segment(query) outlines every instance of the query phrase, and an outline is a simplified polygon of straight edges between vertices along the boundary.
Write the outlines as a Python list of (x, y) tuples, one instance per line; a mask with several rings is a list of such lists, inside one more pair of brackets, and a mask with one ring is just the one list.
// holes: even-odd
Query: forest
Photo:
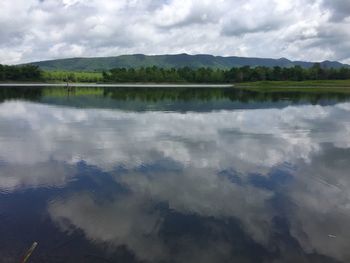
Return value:
[(151, 67), (135, 69), (117, 68), (103, 73), (103, 80), (106, 82), (165, 82), (204, 83), (233, 83), (246, 82), (263, 81), (267, 80), (272, 81), (294, 81), (317, 80), (337, 80), (350, 79), (350, 68), (342, 68), (338, 69), (328, 68), (322, 68), (320, 64), (316, 64), (312, 67), (307, 69), (297, 66), (287, 68), (275, 67), (271, 68), (267, 67), (250, 67), (248, 66), (236, 68), (232, 68), (228, 70), (205, 68), (194, 69), (187, 67), (175, 69), (176, 68), (167, 69), (155, 67)]
[(141, 82), (142, 83), (233, 83), (263, 81), (294, 81), (317, 80), (341, 80), (350, 79), (350, 67), (345, 67), (337, 69), (331, 68), (325, 68), (317, 63), (310, 68), (303, 68), (299, 66), (289, 67), (284, 68), (280, 67), (251, 67), (247, 66), (227, 69), (200, 68), (196, 69), (188, 67), (178, 68), (158, 68), (160, 67), (132, 68), (128, 69), (124, 68), (116, 68), (108, 71), (98, 72), (80, 72), (58, 71), (42, 71), (38, 66), (30, 65), (14, 66), (0, 65), (0, 81), (30, 81), (53, 82), (77, 82), (96, 83), (100, 82), (115, 83)]
[(37, 81), (42, 80), (42, 71), (38, 66), (30, 65), (17, 66), (1, 65), (0, 63), (0, 81)]

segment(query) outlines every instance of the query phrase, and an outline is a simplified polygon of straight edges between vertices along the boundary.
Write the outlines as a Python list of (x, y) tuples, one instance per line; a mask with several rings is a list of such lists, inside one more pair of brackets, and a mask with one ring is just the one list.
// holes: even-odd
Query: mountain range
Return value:
[[(296, 61), (292, 61), (285, 58), (276, 59), (268, 58), (241, 57), (233, 56), (228, 57), (208, 55), (192, 55), (186, 54), (164, 55), (151, 55), (136, 54), (132, 55), (124, 55), (111, 57), (71, 58), (34, 62), (28, 64), (40, 66), (39, 67), (44, 70), (56, 70), (79, 71), (98, 71), (109, 70), (113, 68), (134, 68), (154, 66), (165, 68), (172, 68), (189, 67), (194, 68), (205, 67), (225, 69), (236, 67), (249, 66), (253, 67), (260, 66), (272, 67), (276, 66), (285, 67), (292, 67), (297, 65), (305, 68), (309, 68), (313, 66), (315, 62)], [(322, 67), (333, 68), (350, 67), (349, 65), (334, 61), (324, 61), (320, 63)]]

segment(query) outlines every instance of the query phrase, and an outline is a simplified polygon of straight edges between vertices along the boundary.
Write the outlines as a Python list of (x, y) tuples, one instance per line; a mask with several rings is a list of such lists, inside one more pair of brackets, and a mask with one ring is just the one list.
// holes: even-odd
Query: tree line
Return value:
[(88, 83), (97, 82), (101, 82), (103, 81), (101, 72), (79, 72), (57, 71), (45, 71), (41, 70), (38, 66), (28, 64), (24, 65), (17, 66), (3, 65), (0, 64), (0, 81), (31, 81), (54, 82), (84, 82)]
[(30, 65), (15, 66), (3, 65), (0, 64), (0, 81), (38, 81), (42, 79), (42, 72), (38, 66)]
[(224, 69), (202, 68), (194, 69), (187, 67), (175, 69), (176, 68), (167, 69), (156, 67), (151, 67), (135, 69), (117, 68), (111, 70), (107, 72), (103, 72), (103, 80), (106, 82), (176, 82), (199, 83), (222, 83), (243, 82), (266, 81), (294, 81), (317, 80), (337, 80), (350, 79), (350, 68), (342, 68), (338, 69), (330, 68), (322, 68), (320, 64), (316, 64), (310, 68), (304, 68), (297, 66), (285, 68), (279, 67), (251, 67), (247, 66), (238, 68)]
[(97, 72), (56, 72), (42, 71), (38, 66), (30, 65), (14, 66), (0, 65), (0, 81), (44, 81), (48, 82), (53, 81), (86, 82), (110, 82), (121, 83), (125, 82), (184, 83), (230, 83), (243, 82), (266, 81), (294, 81), (317, 80), (339, 80), (350, 79), (350, 68), (345, 67), (337, 69), (333, 68), (323, 68), (320, 64), (316, 64), (310, 68), (303, 68), (299, 66), (289, 67), (284, 68), (280, 67), (250, 67), (248, 66), (236, 68), (226, 69), (201, 68), (195, 69), (187, 67), (181, 68), (160, 68), (155, 66), (143, 68), (117, 68), (102, 72), (102, 74)]

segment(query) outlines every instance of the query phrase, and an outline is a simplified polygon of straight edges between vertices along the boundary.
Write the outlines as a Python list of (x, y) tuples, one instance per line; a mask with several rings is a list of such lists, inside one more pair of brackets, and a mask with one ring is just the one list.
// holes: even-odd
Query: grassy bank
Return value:
[(234, 86), (237, 88), (245, 88), (250, 90), (259, 91), (266, 91), (270, 92), (277, 91), (275, 92), (288, 91), (293, 91), (324, 92), (329, 92), (333, 91), (340, 92), (350, 92), (350, 80), (311, 80), (309, 81), (262, 81), (254, 82), (238, 83)]
[(102, 82), (103, 78), (102, 73), (98, 72), (79, 72), (59, 71), (43, 71), (42, 76), (43, 79), (47, 82), (66, 82), (66, 81), (70, 82), (74, 82), (91, 83)]

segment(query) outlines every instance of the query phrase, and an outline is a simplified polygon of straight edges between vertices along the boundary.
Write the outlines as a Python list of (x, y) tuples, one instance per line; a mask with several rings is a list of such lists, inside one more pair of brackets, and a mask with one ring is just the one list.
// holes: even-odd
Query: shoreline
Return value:
[(118, 87), (129, 88), (127, 87), (134, 88), (190, 88), (231, 88), (236, 85), (230, 84), (129, 84), (125, 83), (115, 84), (101, 84), (85, 83), (87, 84), (81, 83), (68, 83), (70, 84), (64, 83), (0, 83), (0, 87)]
[(177, 88), (202, 88), (235, 89), (266, 92), (289, 91), (296, 91), (300, 92), (303, 91), (307, 92), (314, 91), (319, 91), (323, 92), (328, 91), (333, 91), (350, 92), (350, 80), (320, 80), (314, 81), (265, 81), (249, 82), (233, 83), (229, 84), (225, 83), (208, 84), (192, 83), (136, 83), (138, 82), (130, 83), (85, 83), (79, 82), (75, 83), (55, 82), (57, 83), (33, 82), (0, 82), (0, 87), (41, 87), (43, 88), (48, 87), (77, 88), (82, 87), (89, 88), (162, 88), (166, 89)]

